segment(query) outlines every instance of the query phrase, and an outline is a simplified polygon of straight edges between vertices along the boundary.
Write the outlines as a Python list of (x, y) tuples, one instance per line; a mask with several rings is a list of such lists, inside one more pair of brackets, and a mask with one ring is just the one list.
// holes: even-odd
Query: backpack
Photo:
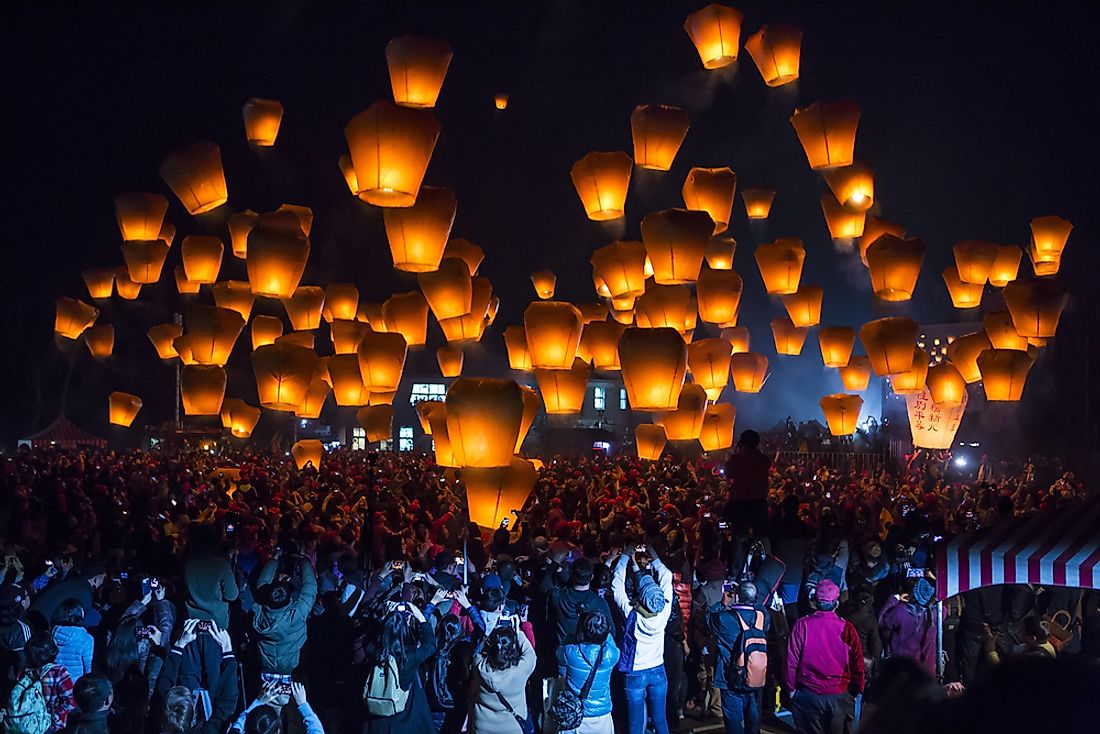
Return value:
[(405, 710), (408, 703), (410, 692), (401, 688), (399, 678), (398, 664), (395, 658), (391, 655), (388, 659), (372, 668), (364, 687), (363, 696), (369, 713), (376, 716), (393, 716)]
[(12, 691), (9, 704), (2, 712), (3, 730), (6, 734), (43, 734), (50, 729), (52, 723), (39, 676), (28, 671), (16, 683)]
[(753, 626), (749, 626), (739, 612), (735, 615), (742, 630), (739, 640), (739, 654), (733, 662), (741, 687), (756, 689), (764, 687), (768, 665), (767, 644), (764, 628), (764, 611), (755, 610)]

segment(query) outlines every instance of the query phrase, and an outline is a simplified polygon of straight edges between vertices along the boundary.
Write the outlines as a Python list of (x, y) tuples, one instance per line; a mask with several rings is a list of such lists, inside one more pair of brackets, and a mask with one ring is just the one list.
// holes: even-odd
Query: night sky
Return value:
[[(11, 129), (5, 139), (7, 204), (0, 365), (0, 439), (6, 444), (43, 426), (63, 410), (80, 425), (107, 436), (106, 394), (121, 389), (144, 396), (143, 423), (170, 419), (173, 370), (157, 360), (144, 331), (167, 320), (179, 301), (170, 273), (188, 233), (221, 234), (232, 211), (270, 211), (285, 202), (313, 207), (312, 259), (302, 284), (354, 281), (367, 302), (415, 287), (415, 277), (393, 271), (379, 211), (350, 196), (337, 165), (347, 120), (391, 92), (383, 48), (392, 37), (412, 33), (447, 38), (455, 54), (435, 112), (443, 129), (424, 183), (451, 187), (460, 203), (453, 233), (485, 248), (483, 269), (501, 300), (501, 312), (471, 361), (490, 371), (506, 367), (501, 335), (533, 297), (529, 272), (546, 267), (558, 274), (558, 298), (595, 301), (588, 259), (592, 250), (616, 238), (638, 239), (642, 215), (682, 204), (680, 188), (690, 166), (732, 166), (740, 188), (763, 184), (779, 189), (770, 220), (748, 226), (738, 194), (731, 233), (739, 242), (734, 268), (746, 279), (740, 318), (776, 371), (762, 395), (738, 400), (738, 428), (766, 427), (781, 417), (819, 418), (818, 397), (841, 387), (821, 366), (813, 331), (801, 358), (775, 358), (768, 321), (784, 309), (765, 295), (751, 254), (757, 243), (788, 235), (803, 239), (808, 252), (803, 282), (825, 286), (823, 324), (853, 325), (884, 315), (908, 315), (923, 323), (974, 319), (953, 311), (940, 275), (959, 239), (983, 239), (1026, 246), (1032, 217), (1057, 213), (1075, 224), (1061, 269), (1072, 295), (1058, 335), (1034, 366), (1015, 424), (1047, 452), (1096, 446), (1100, 391), (1087, 377), (1100, 371), (1097, 294), (1098, 205), (1095, 83), (1100, 74), (1094, 41), (1097, 13), (1088, 3), (807, 2), (732, 3), (746, 14), (741, 40), (765, 23), (790, 22), (804, 29), (801, 81), (790, 87), (766, 88), (746, 51), (733, 69), (706, 73), (682, 25), (703, 2), (545, 2), (10, 4), (3, 11), (4, 96)], [(825, 184), (808, 165), (788, 119), (794, 107), (847, 96), (863, 105), (855, 155), (876, 171), (876, 213), (924, 239), (928, 251), (915, 299), (906, 305), (875, 304), (864, 268), (834, 251), (818, 203)], [(111, 299), (99, 319), (117, 326), (115, 357), (95, 363), (82, 343), (60, 345), (52, 333), (54, 299), (64, 294), (88, 300), (81, 270), (122, 263), (112, 199), (121, 191), (155, 191), (170, 197), (169, 219), (179, 231), (160, 284), (145, 287), (137, 303)], [(587, 220), (568, 176), (571, 164), (590, 150), (631, 150), (630, 113), (640, 103), (668, 103), (688, 110), (692, 126), (670, 173), (635, 169), (625, 220), (605, 225)], [(203, 217), (190, 217), (156, 174), (165, 153), (205, 137), (221, 145), (230, 205)], [(240, 106), (252, 96), (280, 99), (286, 111), (275, 149), (252, 151), (244, 140)], [(254, 400), (246, 328), (233, 355), (228, 395)], [(244, 263), (227, 252), (220, 279), (246, 279)], [(511, 95), (507, 112), (492, 108), (497, 90)], [(429, 357), (443, 338), (433, 321), (429, 334)], [(258, 302), (254, 313), (282, 314), (281, 305)], [(1002, 308), (987, 286), (984, 310)]]

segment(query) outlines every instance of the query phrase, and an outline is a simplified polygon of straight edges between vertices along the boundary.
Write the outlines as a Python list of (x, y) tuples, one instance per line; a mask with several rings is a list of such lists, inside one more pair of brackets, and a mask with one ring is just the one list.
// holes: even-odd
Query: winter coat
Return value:
[[(611, 674), (619, 658), (619, 651), (613, 639), (608, 636), (588, 697), (582, 700), (584, 717), (596, 717), (611, 713), (612, 708), (610, 681)], [(601, 646), (593, 643), (570, 643), (558, 648), (557, 656), (559, 667), (559, 674), (565, 676), (569, 688), (579, 696), (597, 659)]]
[(75, 713), (69, 716), (66, 726), (63, 731), (66, 734), (109, 734), (108, 725), (108, 711), (103, 711), (88, 713)]
[[(302, 584), (296, 599), (280, 609), (273, 609), (258, 602), (254, 606), (253, 626), (257, 633), (257, 644), (262, 671), (267, 673), (290, 674), (298, 666), (300, 653), (307, 637), (307, 622), (317, 596), (316, 576), (308, 560), (303, 559), (301, 563)], [(257, 582), (257, 590), (272, 582), (279, 562), (273, 559), (266, 564)]]
[(832, 611), (817, 611), (797, 620), (793, 626), (788, 646), (786, 681), (790, 690), (807, 690), (820, 695), (836, 695), (846, 693), (862, 693), (864, 686), (864, 672), (863, 653), (858, 634), (852, 624), (840, 618)]
[(873, 661), (878, 660), (882, 653), (882, 642), (878, 622), (873, 610), (870, 606), (865, 607), (855, 604), (841, 608), (841, 616), (854, 626), (860, 638), (864, 657)]
[(612, 635), (615, 634), (614, 621), (606, 600), (601, 597), (593, 590), (578, 591), (571, 587), (556, 587), (549, 591), (549, 604), (559, 645), (574, 637), (580, 616), (584, 611), (599, 612), (605, 615), (612, 626)]
[(86, 580), (73, 578), (54, 582), (44, 589), (31, 605), (30, 612), (39, 612), (49, 625), (58, 606), (67, 599), (75, 599), (79, 601), (84, 611), (83, 626), (88, 627), (96, 627), (101, 620), (101, 616), (93, 604), (93, 592), (91, 586)]
[[(199, 642), (191, 642), (185, 649), (174, 647), (168, 652), (156, 684), (157, 697), (162, 701), (170, 688), (179, 685), (183, 685), (192, 691), (201, 688), (209, 693), (211, 710), (209, 716), (199, 732), (192, 728), (192, 734), (221, 734), (229, 724), (238, 704), (238, 664), (232, 653), (220, 653), (214, 675), (198, 681), (182, 673), (181, 667), (184, 663), (185, 653), (198, 649)], [(208, 635), (200, 635), (199, 639), (208, 638)]]
[(94, 639), (84, 627), (65, 625), (54, 627), (52, 631), (53, 638), (58, 648), (57, 663), (66, 669), (71, 679), (75, 682), (86, 673), (91, 672), (94, 649)]
[(766, 635), (770, 625), (770, 616), (766, 611), (749, 606), (726, 607), (719, 602), (712, 606), (706, 613), (706, 622), (716, 642), (717, 654), (717, 661), (715, 665), (714, 687), (724, 690), (742, 691), (750, 689), (744, 687), (736, 670), (736, 658), (740, 656), (742, 647), (741, 640), (743, 629), (737, 618), (741, 618), (745, 625), (750, 628), (757, 626), (757, 615), (761, 618), (759, 629)]
[(536, 665), (535, 652), (526, 637), (522, 634), (517, 635), (522, 652), (521, 658), (517, 665), (505, 670), (492, 669), (483, 655), (475, 653), (474, 678), (472, 685), (472, 704), (468, 731), (480, 734), (518, 734), (519, 726), (513, 715), (502, 704), (497, 695), (498, 691), (508, 702), (515, 714), (522, 718), (527, 718), (526, 684)]
[(915, 604), (901, 602), (895, 597), (890, 597), (879, 616), (879, 625), (886, 657), (908, 657), (915, 660), (934, 677), (936, 673), (937, 661), (937, 636), (932, 610)]
[[(393, 716), (375, 716), (365, 712), (361, 730), (362, 734), (430, 734), (435, 731), (427, 698), (420, 681), (419, 670), (423, 664), (435, 654), (437, 649), (437, 639), (430, 622), (426, 621), (420, 625), (421, 644), (413, 650), (407, 650), (405, 663), (397, 669), (400, 688), (410, 691), (405, 710)], [(526, 642), (526, 638), (521, 635), (520, 639)]]
[(623, 632), (619, 669), (623, 672), (636, 672), (664, 665), (665, 632), (672, 610), (673, 599), (672, 574), (659, 559), (653, 559), (651, 565), (657, 574), (658, 583), (666, 601), (663, 610), (650, 616), (638, 614), (626, 590), (626, 571), (629, 557), (622, 555), (616, 563), (611, 587), (614, 600), (626, 619)]
[(200, 553), (191, 553), (184, 562), (184, 575), (186, 590), (185, 604), (187, 617), (207, 621), (214, 621), (220, 629), (227, 629), (229, 622), (229, 603), (236, 600), (240, 594), (233, 570), (228, 561), (214, 554)]

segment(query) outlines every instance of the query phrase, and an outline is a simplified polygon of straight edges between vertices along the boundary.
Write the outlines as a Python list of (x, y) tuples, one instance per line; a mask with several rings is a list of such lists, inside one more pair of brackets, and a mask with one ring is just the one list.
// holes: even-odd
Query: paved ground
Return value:
[[(724, 728), (721, 718), (708, 717), (701, 720), (686, 715), (681, 721), (679, 734), (687, 734), (694, 733), (703, 734), (707, 732), (721, 732)], [(790, 715), (785, 713), (779, 719), (774, 716), (768, 716), (763, 720), (761, 728), (763, 734), (789, 734), (795, 730), (790, 725)]]

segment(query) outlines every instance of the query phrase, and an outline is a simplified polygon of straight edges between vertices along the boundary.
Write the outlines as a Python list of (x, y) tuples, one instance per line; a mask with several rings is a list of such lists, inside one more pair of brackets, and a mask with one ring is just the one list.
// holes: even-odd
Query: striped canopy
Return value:
[(937, 553), (937, 597), (943, 599), (974, 588), (1000, 584), (1035, 584), (1100, 589), (1100, 498), (1078, 502), (1051, 512), (1040, 512), (986, 529), (959, 536), (940, 546)]

